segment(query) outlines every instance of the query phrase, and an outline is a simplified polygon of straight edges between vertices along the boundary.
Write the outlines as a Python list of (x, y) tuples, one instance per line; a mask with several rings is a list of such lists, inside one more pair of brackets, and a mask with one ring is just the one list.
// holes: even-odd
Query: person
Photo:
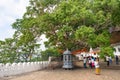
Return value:
[(118, 55), (116, 55), (115, 59), (116, 61), (117, 66), (119, 64), (119, 60)]
[(109, 59), (109, 63), (112, 64), (112, 57), (110, 55)]
[(83, 58), (84, 68), (87, 68), (87, 58), (85, 57)]
[(94, 62), (95, 60), (93, 56), (92, 56), (91, 60), (92, 64), (91, 63), (92, 68), (96, 66), (94, 66)]
[(109, 57), (107, 55), (106, 58), (107, 66), (109, 66)]
[(95, 73), (96, 75), (100, 75), (100, 67), (98, 58), (97, 57), (94, 63), (95, 67)]
[(91, 55), (88, 59), (89, 67), (92, 68), (92, 62)]

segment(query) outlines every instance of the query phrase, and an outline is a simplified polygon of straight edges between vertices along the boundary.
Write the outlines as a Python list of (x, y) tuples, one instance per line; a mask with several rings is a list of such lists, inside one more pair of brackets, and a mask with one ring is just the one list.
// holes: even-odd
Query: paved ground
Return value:
[(7, 77), (3, 79), (0, 79), (1, 80), (120, 80), (120, 65), (113, 65), (109, 67), (107, 67), (105, 63), (100, 64), (102, 65), (101, 70), (101, 75), (96, 75), (94, 69), (90, 69), (90, 68), (85, 69), (81, 67), (77, 68), (73, 70), (56, 69), (55, 70), (49, 69), (47, 69), (43, 70), (30, 73), (20, 75), (16, 76)]

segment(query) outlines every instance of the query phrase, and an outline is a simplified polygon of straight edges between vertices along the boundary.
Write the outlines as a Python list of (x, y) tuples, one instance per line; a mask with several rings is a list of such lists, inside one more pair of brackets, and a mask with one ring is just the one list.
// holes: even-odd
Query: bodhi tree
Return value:
[(119, 25), (119, 19), (118, 19), (120, 11), (119, 12), (120, 6), (120, 1), (118, 0), (73, 0), (30, 0), (30, 6), (29, 6), (26, 8), (27, 10), (22, 19), (18, 19), (14, 24), (13, 22), (13, 28), (20, 32), (21, 35), (20, 36), (19, 41), (24, 40), (23, 43), (26, 41), (26, 42), (33, 41), (37, 41), (39, 37), (43, 34), (47, 36), (45, 37), (49, 40), (46, 42), (45, 43), (46, 47), (49, 48), (52, 46), (53, 46), (58, 49), (62, 49), (64, 50), (67, 48), (74, 50), (78, 49), (87, 48), (87, 50), (90, 46), (95, 47), (101, 47), (101, 50), (103, 50), (103, 48), (109, 47), (109, 49), (113, 49), (110, 47), (110, 35), (109, 30), (108, 32), (109, 27), (115, 27)]

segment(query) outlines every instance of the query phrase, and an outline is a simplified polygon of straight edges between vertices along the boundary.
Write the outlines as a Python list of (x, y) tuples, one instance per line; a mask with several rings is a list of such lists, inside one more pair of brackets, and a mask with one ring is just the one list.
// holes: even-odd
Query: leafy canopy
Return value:
[(13, 22), (13, 28), (20, 32), (19, 38), (19, 42), (17, 42), (21, 44), (23, 43), (27, 44), (32, 41), (37, 41), (39, 37), (43, 34), (45, 34), (48, 40), (45, 44), (47, 48), (53, 47), (53, 46), (60, 49), (64, 49), (69, 48), (72, 50), (81, 49), (85, 47), (85, 48), (89, 48), (90, 46), (97, 47), (106, 47), (110, 46), (110, 40), (109, 42), (110, 36), (109, 30), (108, 32), (109, 27), (114, 27), (118, 26), (120, 22), (119, 18), (120, 8), (120, 1), (118, 0), (73, 0), (30, 0), (30, 6), (27, 7), (27, 10), (22, 19), (18, 19), (14, 24)]

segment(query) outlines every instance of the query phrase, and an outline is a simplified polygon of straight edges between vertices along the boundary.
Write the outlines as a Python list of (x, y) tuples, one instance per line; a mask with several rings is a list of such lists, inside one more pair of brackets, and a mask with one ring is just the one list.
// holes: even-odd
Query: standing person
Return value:
[(85, 56), (83, 59), (84, 68), (87, 68), (87, 58)]
[(107, 66), (109, 66), (109, 57), (107, 55), (106, 58)]
[(88, 59), (89, 67), (92, 68), (92, 62), (91, 55)]
[(112, 57), (110, 55), (109, 59), (109, 63), (112, 64)]
[(98, 58), (96, 58), (95, 63), (95, 73), (96, 75), (100, 75), (100, 67)]
[(93, 69), (94, 65), (95, 60), (93, 56), (92, 55), (91, 62), (92, 62), (91, 65)]
[(115, 56), (116, 63), (118, 66), (119, 62), (119, 58), (118, 55)]

